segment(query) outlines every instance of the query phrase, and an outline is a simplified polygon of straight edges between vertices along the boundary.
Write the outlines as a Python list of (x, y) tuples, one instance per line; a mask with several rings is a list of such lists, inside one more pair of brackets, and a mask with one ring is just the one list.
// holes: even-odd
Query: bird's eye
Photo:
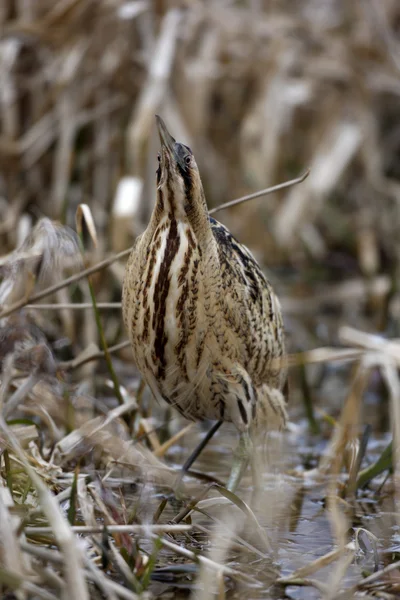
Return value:
[(191, 162), (191, 157), (190, 155), (186, 155), (185, 159), (184, 159), (186, 164), (189, 165)]
[(157, 158), (158, 162), (162, 161), (161, 160), (161, 156), (160, 153), (158, 153)]

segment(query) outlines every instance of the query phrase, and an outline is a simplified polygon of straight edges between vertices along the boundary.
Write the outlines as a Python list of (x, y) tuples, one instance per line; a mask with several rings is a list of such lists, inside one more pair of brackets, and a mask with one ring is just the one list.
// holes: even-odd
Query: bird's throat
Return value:
[(186, 228), (191, 229), (197, 242), (202, 245), (212, 236), (207, 207), (202, 188), (195, 193), (191, 190), (175, 190), (166, 183), (157, 187), (157, 196), (153, 214), (153, 227), (166, 220), (170, 222), (174, 220)]

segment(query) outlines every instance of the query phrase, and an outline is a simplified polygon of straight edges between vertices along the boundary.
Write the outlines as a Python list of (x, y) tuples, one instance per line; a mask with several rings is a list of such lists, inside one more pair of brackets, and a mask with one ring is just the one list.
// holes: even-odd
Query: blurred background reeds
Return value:
[[(400, 593), (400, 377), (400, 16), (399, 0), (56, 0), (0, 0), (0, 496), (0, 588), (4, 598), (131, 598), (143, 597), (244, 598), (398, 598)], [(235, 434), (227, 425), (213, 439), (180, 490), (175, 489), (178, 470), (203, 434), (203, 425), (190, 425), (169, 408), (155, 404), (132, 363), (119, 308), (126, 251), (147, 224), (154, 202), (158, 143), (154, 115), (160, 114), (176, 138), (191, 146), (200, 168), (209, 208), (310, 172), (302, 183), (219, 212), (217, 217), (252, 250), (274, 284), (282, 301), (290, 354), (290, 426), (280, 439), (269, 439), (262, 473), (262, 499), (254, 497), (249, 476), (235, 496), (217, 483), (226, 480)]]

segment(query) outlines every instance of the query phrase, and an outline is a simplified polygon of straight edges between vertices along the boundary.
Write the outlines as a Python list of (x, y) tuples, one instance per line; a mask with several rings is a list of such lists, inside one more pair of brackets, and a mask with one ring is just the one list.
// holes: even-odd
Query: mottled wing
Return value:
[(223, 285), (222, 296), (223, 311), (229, 327), (235, 334), (239, 343), (241, 364), (247, 370), (255, 385), (266, 383), (282, 390), (286, 377), (286, 369), (279, 366), (279, 359), (285, 354), (284, 331), (280, 303), (271, 286), (252, 254), (244, 245), (240, 244), (227, 228), (214, 219), (210, 218), (213, 234), (217, 244)]

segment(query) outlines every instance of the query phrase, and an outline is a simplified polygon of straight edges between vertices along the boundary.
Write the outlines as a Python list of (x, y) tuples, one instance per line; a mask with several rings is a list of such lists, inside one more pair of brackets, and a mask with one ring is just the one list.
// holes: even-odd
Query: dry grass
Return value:
[[(353, 2), (307, 0), (271, 2), (127, 0), (3, 0), (0, 4), (0, 356), (0, 591), (3, 598), (90, 598), (215, 597), (388, 598), (399, 597), (400, 423), (400, 300), (398, 280), (400, 272), (400, 128), (400, 11), (397, 0)], [(266, 264), (283, 301), (291, 353), (291, 423), (282, 439), (269, 439), (260, 476), (261, 496), (256, 495), (246, 478), (237, 497), (224, 489), (233, 437), (226, 427), (217, 434), (190, 475), (178, 486), (178, 469), (202, 434), (200, 425), (190, 427), (166, 407), (155, 406), (132, 364), (120, 315), (120, 292), (127, 250), (148, 220), (154, 198), (156, 141), (153, 114), (160, 112), (176, 136), (192, 146), (202, 173), (210, 209), (312, 171), (299, 185), (278, 188), (273, 195), (219, 212), (219, 216)]]

